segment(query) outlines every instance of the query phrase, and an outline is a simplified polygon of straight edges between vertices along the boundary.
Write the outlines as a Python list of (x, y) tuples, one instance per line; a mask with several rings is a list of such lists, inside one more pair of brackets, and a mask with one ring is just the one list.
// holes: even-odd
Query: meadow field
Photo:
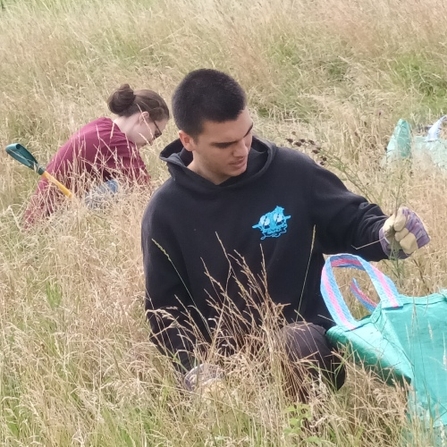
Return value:
[[(231, 359), (231, 373), (220, 395), (206, 398), (179, 390), (170, 364), (149, 341), (149, 329), (143, 313), (144, 285), (140, 244), (140, 220), (152, 192), (145, 190), (123, 195), (103, 212), (91, 211), (77, 201), (39, 227), (26, 231), (20, 219), (39, 176), (8, 157), (3, 148), (14, 141), (24, 144), (44, 164), (71, 133), (90, 120), (109, 113), (105, 102), (110, 92), (125, 81), (135, 88), (151, 88), (169, 100), (177, 83), (192, 69), (210, 66), (230, 73), (246, 88), (256, 134), (308, 154), (339, 175), (350, 188), (380, 205), (387, 214), (403, 203), (417, 211), (430, 231), (431, 243), (406, 261), (386, 261), (376, 264), (395, 281), (400, 291), (417, 297), (447, 287), (446, 212), (447, 207), (446, 174), (429, 165), (407, 162), (387, 169), (382, 163), (387, 143), (399, 118), (406, 118), (420, 135), (447, 110), (447, 2), (440, 0), (114, 0), (0, 0), (0, 446), (68, 446), (256, 446), (269, 447), (310, 446), (402, 446), (401, 433), (411, 430), (414, 446), (429, 446), (417, 425), (409, 426), (405, 416), (405, 391), (383, 384), (370, 373), (348, 362), (348, 381), (338, 393), (319, 392), (306, 406), (286, 399), (277, 373), (279, 363), (267, 348), (255, 362), (242, 354)], [(159, 151), (178, 134), (172, 120), (161, 138), (142, 151), (156, 189), (168, 176), (165, 165), (158, 160)], [(340, 274), (340, 282), (345, 290), (349, 276)], [(373, 293), (371, 285), (365, 280), (364, 288)], [(362, 311), (352, 302), (356, 314)]]

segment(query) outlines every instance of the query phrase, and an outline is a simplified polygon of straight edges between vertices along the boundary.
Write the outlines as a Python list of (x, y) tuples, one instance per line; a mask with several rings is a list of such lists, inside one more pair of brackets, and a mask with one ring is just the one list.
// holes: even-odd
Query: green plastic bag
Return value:
[[(373, 369), (388, 383), (403, 382), (410, 384), (407, 413), (410, 420), (417, 418), (427, 430), (433, 433), (433, 445), (447, 445), (447, 436), (443, 433), (447, 425), (447, 290), (422, 297), (411, 297), (400, 294), (391, 279), (360, 257), (347, 254), (331, 256), (327, 259), (322, 273), (321, 292), (336, 325), (327, 331), (327, 336), (332, 343), (347, 348), (354, 356), (355, 360)], [(356, 320), (349, 310), (337, 285), (333, 271), (333, 267), (350, 268), (365, 271), (369, 276), (381, 301), (377, 305), (362, 292), (354, 280), (351, 289), (354, 294), (372, 314), (360, 320)]]
[(434, 165), (443, 170), (447, 170), (447, 140), (439, 138), (443, 122), (447, 120), (447, 115), (442, 117), (431, 126), (426, 136), (412, 136), (411, 126), (406, 120), (400, 119), (395, 128), (386, 149), (386, 162), (387, 164), (400, 160), (413, 158), (417, 163), (421, 163), (426, 166)]
[(387, 162), (391, 162), (400, 159), (406, 159), (411, 157), (411, 151), (412, 133), (410, 124), (404, 119), (399, 119), (387, 146), (387, 153), (386, 158)]

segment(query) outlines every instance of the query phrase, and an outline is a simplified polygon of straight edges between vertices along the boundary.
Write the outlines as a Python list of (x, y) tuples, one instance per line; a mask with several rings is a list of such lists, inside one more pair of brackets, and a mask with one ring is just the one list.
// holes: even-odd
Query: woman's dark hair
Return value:
[(177, 127), (191, 136), (195, 138), (202, 132), (204, 121), (222, 122), (236, 119), (246, 106), (246, 95), (242, 88), (235, 79), (224, 73), (213, 69), (199, 69), (189, 73), (180, 83), (177, 87), (173, 95), (172, 102), (173, 114)]
[(143, 112), (147, 111), (153, 121), (158, 121), (166, 119), (169, 119), (170, 115), (167, 104), (161, 96), (152, 90), (144, 89), (134, 91), (128, 84), (124, 84), (111, 94), (107, 101), (109, 109), (111, 112), (119, 116), (130, 116), (138, 112)]

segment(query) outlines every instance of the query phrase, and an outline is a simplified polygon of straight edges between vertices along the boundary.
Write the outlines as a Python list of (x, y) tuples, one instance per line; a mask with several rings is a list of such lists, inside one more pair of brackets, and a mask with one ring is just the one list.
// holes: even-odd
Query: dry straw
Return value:
[[(445, 38), (447, 3), (437, 0), (316, 1), (270, 1), (164, 0), (156, 2), (112, 0), (105, 5), (98, 0), (4, 0), (0, 9), (0, 141), (2, 146), (18, 141), (31, 149), (44, 164), (69, 135), (87, 121), (107, 113), (105, 100), (110, 92), (123, 82), (157, 91), (169, 99), (176, 84), (188, 70), (203, 66), (227, 70), (246, 87), (257, 134), (306, 152), (319, 163), (324, 152), (326, 167), (338, 173), (352, 189), (375, 200), (390, 214), (398, 201), (415, 209), (423, 217), (433, 239), (429, 246), (398, 266), (384, 262), (379, 267), (399, 281), (400, 290), (413, 296), (447, 286), (447, 257), (445, 243), (446, 174), (410, 165), (395, 173), (380, 168), (385, 146), (400, 116), (421, 127), (433, 122), (445, 111)], [(93, 212), (77, 201), (31, 232), (23, 229), (21, 217), (37, 178), (0, 152), (0, 444), (10, 446), (273, 446), (318, 445), (331, 446), (396, 445), (405, 423), (403, 391), (387, 387), (348, 361), (348, 383), (336, 395), (319, 388), (307, 406), (290, 401), (286, 395), (271, 334), (276, 323), (274, 307), (267, 313), (263, 327), (249, 335), (262, 347), (254, 360), (247, 349), (228, 359), (210, 353), (230, 371), (222, 395), (205, 400), (180, 390), (169, 362), (150, 344), (143, 309), (144, 286), (140, 242), (140, 221), (151, 191), (143, 190), (123, 195), (107, 210)], [(165, 166), (158, 161), (158, 152), (177, 133), (172, 122), (155, 145), (142, 151), (156, 187), (168, 176)], [(292, 143), (302, 138), (320, 143), (321, 154)], [(254, 278), (253, 286), (261, 296), (266, 289), (262, 278)]]

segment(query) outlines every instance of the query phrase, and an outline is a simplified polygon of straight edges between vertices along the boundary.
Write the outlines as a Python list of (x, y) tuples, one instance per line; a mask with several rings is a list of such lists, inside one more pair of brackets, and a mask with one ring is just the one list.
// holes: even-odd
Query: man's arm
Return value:
[(368, 202), (365, 198), (349, 191), (340, 179), (333, 173), (315, 164), (312, 176), (312, 190), (310, 206), (313, 212), (314, 221), (316, 225), (316, 237), (321, 251), (327, 254), (331, 254), (344, 252), (358, 255), (370, 261), (376, 261), (387, 258), (387, 254), (383, 251), (379, 233), (387, 218), (379, 206)]
[(175, 235), (169, 232), (169, 223), (160, 221), (155, 211), (157, 198), (153, 197), (154, 202), (150, 203), (143, 218), (142, 227), (142, 245), (146, 290), (145, 306), (146, 312), (152, 331), (151, 337), (161, 352), (172, 357), (178, 369), (185, 371), (189, 370), (194, 364), (193, 352), (196, 347), (196, 332), (194, 322), (191, 322), (190, 311), (193, 303), (188, 288), (188, 280), (184, 263), (179, 264), (181, 258)]
[(430, 239), (422, 222), (417, 214), (405, 207), (401, 208), (393, 216), (389, 217), (383, 213), (379, 206), (368, 202), (365, 198), (349, 191), (337, 176), (323, 168), (315, 165), (312, 180), (311, 208), (313, 212), (317, 228), (317, 241), (318, 247), (323, 253), (330, 254), (344, 252), (359, 255), (370, 261), (377, 261), (393, 256), (403, 258), (407, 257), (417, 249), (426, 245)]

